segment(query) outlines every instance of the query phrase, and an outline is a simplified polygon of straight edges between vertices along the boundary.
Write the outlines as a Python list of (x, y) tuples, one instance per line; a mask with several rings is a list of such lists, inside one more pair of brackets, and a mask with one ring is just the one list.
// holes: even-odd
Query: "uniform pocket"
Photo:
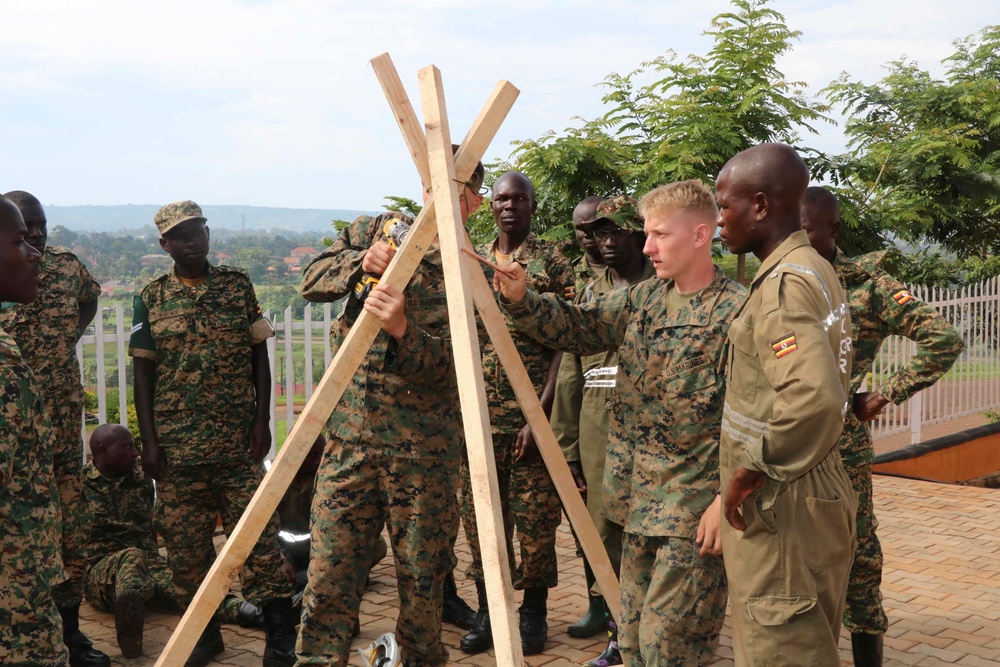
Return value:
[(718, 556), (701, 557), (695, 553), (693, 564), (684, 575), (672, 604), (670, 614), (673, 620), (672, 631), (682, 635), (694, 637), (704, 637), (719, 634), (723, 623), (728, 594), (727, 583), (722, 558)]
[(850, 527), (849, 506), (840, 498), (829, 500), (805, 496), (803, 505), (799, 509), (797, 520), (805, 560), (812, 568), (824, 568), (844, 563), (852, 557), (852, 542), (850, 538)]
[(760, 365), (753, 338), (753, 328), (740, 321), (734, 321), (729, 328), (728, 335), (732, 350), (728, 368), (728, 378), (727, 391), (732, 391), (747, 401), (751, 402), (755, 400), (757, 386), (760, 374)]

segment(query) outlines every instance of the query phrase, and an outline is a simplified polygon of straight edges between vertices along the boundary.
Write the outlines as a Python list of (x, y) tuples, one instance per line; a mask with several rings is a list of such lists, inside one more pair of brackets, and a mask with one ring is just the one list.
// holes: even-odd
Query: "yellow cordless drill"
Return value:
[[(401, 218), (392, 217), (386, 220), (382, 231), (390, 248), (397, 249), (403, 244), (410, 230), (410, 224)], [(363, 303), (371, 291), (378, 283), (381, 277), (365, 273), (353, 288), (353, 296), (359, 303)]]

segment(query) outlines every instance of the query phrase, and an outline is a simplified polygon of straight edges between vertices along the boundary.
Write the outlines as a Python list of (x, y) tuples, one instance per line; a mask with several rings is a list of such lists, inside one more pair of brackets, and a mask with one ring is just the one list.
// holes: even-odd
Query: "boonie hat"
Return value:
[(194, 202), (190, 200), (184, 200), (162, 206), (157, 212), (154, 217), (154, 221), (161, 236), (180, 224), (189, 220), (199, 220), (203, 222), (207, 220), (204, 216), (200, 207)]
[(594, 219), (580, 224), (580, 227), (585, 229), (604, 219), (608, 220), (620, 228), (632, 231), (643, 231), (644, 220), (638, 209), (638, 203), (634, 198), (623, 195), (605, 199), (598, 204)]

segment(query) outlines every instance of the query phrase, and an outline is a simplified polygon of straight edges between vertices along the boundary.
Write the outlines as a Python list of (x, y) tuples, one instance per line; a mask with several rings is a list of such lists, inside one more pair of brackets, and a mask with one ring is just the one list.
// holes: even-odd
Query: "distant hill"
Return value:
[[(204, 205), (203, 211), (211, 228), (237, 230), (258, 231), (282, 229), (300, 232), (331, 232), (331, 220), (338, 219), (350, 221), (363, 214), (373, 212), (336, 209), (301, 209), (231, 205)], [(132, 204), (112, 206), (91, 205), (75, 206), (46, 205), (45, 209), (50, 230), (58, 224), (77, 232), (90, 231), (117, 232), (123, 230), (133, 230), (150, 226), (159, 205), (136, 205)]]

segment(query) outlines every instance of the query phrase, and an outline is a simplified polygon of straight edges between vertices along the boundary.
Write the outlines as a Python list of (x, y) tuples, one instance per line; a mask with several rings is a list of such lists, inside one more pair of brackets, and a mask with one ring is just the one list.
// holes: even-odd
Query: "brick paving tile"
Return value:
[[(884, 602), (891, 622), (885, 643), (885, 665), (966, 665), (974, 667), (1000, 664), (1000, 496), (999, 491), (875, 476), (875, 506), (881, 523), (879, 533), (885, 553)], [(560, 560), (558, 587), (549, 593), (549, 638), (544, 654), (526, 657), (526, 665), (550, 667), (576, 666), (600, 653), (607, 642), (603, 634), (584, 640), (570, 638), (564, 631), (586, 612), (587, 602), (582, 567), (566, 522), (560, 527), (557, 552)], [(81, 609), (82, 628), (112, 659), (114, 666), (151, 667), (179, 621), (179, 617), (152, 612), (147, 614), (145, 656), (135, 660), (123, 660), (114, 640), (113, 617), (84, 605)], [(362, 634), (352, 642), (354, 650), (369, 645), (380, 633), (393, 631), (398, 605), (392, 559), (387, 558), (375, 568), (361, 608)], [(223, 625), (227, 648), (218, 664), (235, 665), (259, 665), (263, 647), (263, 631)], [(464, 631), (445, 625), (442, 638), (450, 650), (453, 665), (486, 667), (497, 664), (493, 651), (469, 657), (457, 648)], [(460, 594), (475, 608), (477, 592), (463, 574), (470, 558), (463, 534), (457, 546), (459, 565), (456, 576)], [(734, 663), (728, 619), (713, 667), (729, 667)], [(844, 632), (840, 642), (842, 665), (851, 666), (849, 637)], [(360, 657), (355, 654), (349, 664), (360, 667)], [(515, 592), (516, 605), (522, 594)]]

